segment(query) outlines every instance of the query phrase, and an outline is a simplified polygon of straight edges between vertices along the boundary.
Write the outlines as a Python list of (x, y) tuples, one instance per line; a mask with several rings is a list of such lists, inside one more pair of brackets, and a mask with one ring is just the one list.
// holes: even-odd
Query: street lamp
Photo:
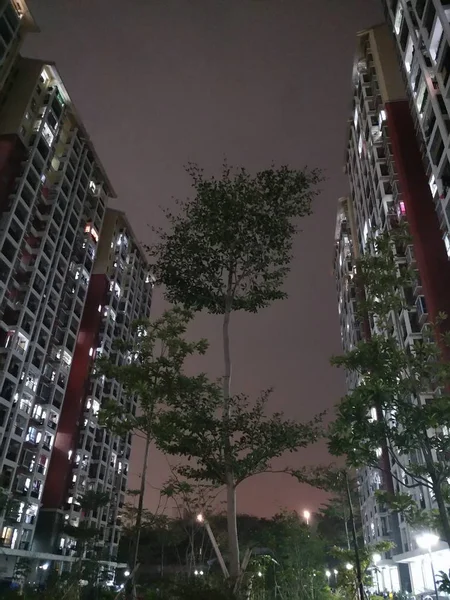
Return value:
[(346, 565), (345, 566), (348, 571), (349, 569), (349, 571), (353, 569), (353, 565), (350, 563), (346, 563)]
[(427, 550), (429, 555), (432, 575), (436, 600), (439, 598), (438, 593), (434, 568), (431, 549), (439, 542), (439, 538), (437, 535), (430, 532), (426, 532), (416, 537), (416, 541), (418, 546), (422, 549)]
[(225, 579), (229, 578), (229, 574), (224, 560), (212, 530), (208, 522), (200, 512), (196, 517), (197, 522), (204, 525), (210, 539), (210, 541), (213, 547), (222, 570)]
[(311, 515), (310, 511), (306, 510), (304, 510), (303, 515), (306, 521), (306, 523), (309, 527), (309, 522)]
[(372, 556), (372, 561), (375, 567), (375, 574), (377, 585), (377, 590), (379, 594), (380, 592), (380, 586), (379, 582), (378, 571), (379, 571), (376, 565), (380, 562), (382, 558), (380, 554), (375, 552)]
[(130, 572), (129, 570), (125, 570), (124, 575), (124, 576), (128, 578), (130, 576)]
[(330, 570), (326, 570), (325, 573), (327, 580), (328, 586), (330, 582), (331, 572)]

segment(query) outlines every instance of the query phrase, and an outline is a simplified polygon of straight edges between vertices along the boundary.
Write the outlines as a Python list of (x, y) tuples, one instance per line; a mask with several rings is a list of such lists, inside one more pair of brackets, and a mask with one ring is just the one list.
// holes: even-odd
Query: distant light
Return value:
[(130, 572), (129, 570), (125, 570), (124, 575), (125, 577), (129, 577), (130, 576)]
[(325, 573), (326, 577), (329, 578), (331, 577), (331, 572), (328, 570), (326, 570)]
[(203, 523), (204, 522), (204, 518), (203, 514), (199, 513), (196, 518), (196, 519), (199, 523)]
[(261, 571), (259, 571), (258, 574), (259, 577), (263, 577), (261, 576), (263, 575)]
[(333, 570), (334, 575), (337, 575), (338, 574), (338, 570), (336, 569)]
[(380, 554), (378, 553), (374, 553), (372, 557), (372, 560), (374, 564), (375, 565), (380, 562), (382, 558)]
[(39, 567), (45, 571), (48, 570), (48, 569), (50, 565), (48, 562), (44, 564)]
[(204, 575), (204, 572), (202, 570), (198, 573), (202, 576)]
[(194, 576), (195, 574), (196, 576), (199, 574), (198, 570), (195, 570), (194, 572)]
[(353, 569), (353, 565), (351, 563), (347, 563), (345, 566), (347, 570), (351, 570)]

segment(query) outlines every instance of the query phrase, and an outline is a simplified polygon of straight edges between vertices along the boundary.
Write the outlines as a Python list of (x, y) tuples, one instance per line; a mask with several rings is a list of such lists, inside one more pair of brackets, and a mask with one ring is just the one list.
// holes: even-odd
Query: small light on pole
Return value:
[(435, 592), (436, 600), (439, 598), (434, 567), (431, 548), (436, 545), (439, 541), (439, 536), (430, 532), (426, 532), (416, 537), (417, 545), (422, 549), (427, 550), (429, 555), (432, 575), (434, 587)]
[(372, 561), (375, 567), (375, 574), (377, 585), (377, 590), (379, 594), (380, 592), (380, 586), (378, 574), (379, 570), (376, 565), (383, 559), (379, 553), (374, 553), (372, 556)]
[(309, 510), (304, 510), (303, 515), (306, 521), (306, 523), (309, 527), (309, 523), (311, 515), (311, 514)]
[(353, 569), (353, 565), (350, 563), (346, 563), (346, 565), (345, 566), (348, 571), (349, 569), (349, 571)]
[(330, 570), (326, 570), (325, 573), (328, 583), (329, 583), (331, 575), (331, 571)]
[(124, 575), (125, 577), (129, 577), (130, 576), (130, 572), (129, 570), (125, 570)]

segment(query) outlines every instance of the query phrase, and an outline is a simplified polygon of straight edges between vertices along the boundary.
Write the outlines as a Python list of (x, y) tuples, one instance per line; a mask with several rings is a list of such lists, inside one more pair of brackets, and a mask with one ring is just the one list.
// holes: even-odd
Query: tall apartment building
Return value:
[[(121, 437), (112, 434), (98, 424), (98, 414), (103, 401), (113, 399), (134, 415), (136, 411), (136, 399), (124, 395), (117, 381), (91, 377), (91, 367), (96, 356), (109, 356), (119, 365), (132, 359), (112, 346), (115, 339), (132, 342), (137, 333), (131, 326), (135, 320), (149, 318), (152, 292), (152, 281), (146, 256), (140, 247), (124, 214), (108, 208), (103, 224), (74, 355), (43, 496), (35, 548), (41, 552), (60, 553), (68, 557), (75, 556), (76, 542), (64, 529), (65, 524), (77, 527), (83, 520), (100, 531), (100, 537), (96, 542), (102, 550), (101, 555), (105, 561), (116, 562), (120, 528), (119, 511), (125, 501), (131, 448), (131, 434)], [(103, 491), (111, 496), (107, 505), (83, 515), (79, 500), (88, 490)], [(93, 240), (93, 226), (89, 222), (85, 227), (87, 240)]]
[(13, 70), (23, 42), (26, 34), (30, 32), (37, 32), (38, 29), (25, 1), (23, 0), (0, 0), (0, 96), (10, 82), (9, 78)]
[(436, 207), (447, 249), (450, 254), (449, 228), (450, 224), (450, 61), (450, 0), (383, 0), (386, 16), (396, 41), (397, 52), (405, 83), (426, 170), (432, 188)]
[(14, 66), (8, 94), (2, 96), (0, 112), (0, 434), (0, 474), (2, 486), (21, 499), (18, 514), (0, 514), (1, 539), (0, 568), (5, 568), (9, 555), (29, 551), (33, 540), (36, 521), (58, 429), (74, 356), (77, 338), (98, 245), (98, 236), (104, 220), (106, 203), (115, 193), (54, 66), (38, 61), (19, 58)]
[[(368, 320), (358, 321), (356, 307), (363, 290), (358, 289), (355, 280), (355, 264), (361, 253), (371, 250), (366, 243), (373, 231), (388, 230), (401, 220), (407, 219), (413, 242), (405, 254), (397, 257), (399, 263), (406, 262), (418, 269), (417, 283), (408, 301), (415, 300), (415, 309), (402, 311), (392, 322), (391, 333), (405, 349), (422, 336), (422, 328), (429, 318), (434, 321), (440, 310), (450, 315), (450, 263), (448, 259), (440, 215), (436, 209), (439, 199), (438, 178), (427, 172), (416, 128), (417, 121), (411, 111), (406, 89), (398, 64), (394, 38), (385, 24), (359, 34), (353, 74), (353, 105), (348, 127), (345, 169), (349, 180), (350, 195), (339, 202), (336, 236), (335, 267), (343, 348), (348, 351), (360, 340), (371, 335), (374, 325)], [(412, 493), (419, 506), (430, 509), (435, 506), (426, 488), (408, 489), (400, 484), (402, 474), (396, 465), (391, 463), (387, 451), (382, 449), (379, 456), (381, 469), (360, 469), (359, 487), (365, 542), (372, 543), (383, 539), (395, 542), (395, 550), (385, 554), (378, 567), (380, 588), (412, 590), (418, 592), (434, 588), (429, 563), (423, 564), (423, 551), (417, 548), (414, 534), (401, 517), (390, 513), (386, 506), (380, 505), (375, 495), (377, 489)], [(443, 543), (435, 549), (435, 570), (447, 570), (449, 551)], [(350, 375), (347, 382), (350, 389), (359, 383)]]

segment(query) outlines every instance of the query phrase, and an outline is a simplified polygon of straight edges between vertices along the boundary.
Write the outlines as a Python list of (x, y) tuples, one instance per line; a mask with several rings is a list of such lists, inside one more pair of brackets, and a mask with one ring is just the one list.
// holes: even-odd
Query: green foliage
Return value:
[(289, 270), (293, 238), (298, 229), (297, 218), (310, 214), (312, 200), (317, 194), (317, 185), (322, 178), (317, 171), (297, 171), (286, 167), (266, 169), (251, 176), (244, 168), (234, 170), (225, 164), (220, 178), (205, 178), (202, 169), (193, 163), (187, 168), (195, 193), (195, 198), (178, 203), (178, 213), (165, 212), (170, 228), (169, 232), (159, 231), (160, 241), (148, 249), (156, 259), (155, 273), (158, 281), (165, 285), (168, 300), (197, 311), (205, 309), (214, 314), (222, 314), (228, 309), (255, 312), (286, 295), (280, 288)]
[(438, 572), (439, 578), (437, 581), (439, 591), (445, 592), (446, 594), (450, 594), (450, 579), (449, 574), (446, 573), (442, 571)]
[[(270, 470), (272, 460), (288, 452), (293, 452), (317, 440), (321, 433), (319, 417), (310, 423), (304, 424), (285, 419), (281, 412), (267, 416), (266, 407), (270, 392), (265, 392), (252, 404), (244, 394), (232, 396), (228, 404), (229, 411), (227, 420), (223, 419), (220, 412), (223, 400), (220, 389), (209, 386), (207, 395), (199, 396), (182, 396), (161, 416), (157, 429), (157, 442), (160, 449), (169, 454), (186, 457), (189, 463), (177, 466), (178, 474), (193, 480), (219, 486), (226, 484), (226, 465), (231, 466), (235, 479), (236, 486), (249, 477)], [(230, 436), (229, 456), (225, 457), (223, 440), (225, 436)]]
[[(354, 565), (354, 551), (335, 547), (332, 552), (338, 561), (338, 587), (345, 598), (352, 598), (357, 597), (357, 587), (358, 583), (356, 577), (356, 573)], [(359, 551), (359, 555), (361, 567), (362, 580), (365, 587), (372, 585), (372, 579), (369, 567), (372, 565), (372, 558), (374, 554), (387, 552), (395, 546), (390, 542), (380, 542), (378, 543), (364, 546)], [(352, 565), (351, 569), (347, 569), (347, 565)]]
[(124, 406), (111, 401), (104, 405), (100, 413), (100, 419), (104, 426), (119, 435), (123, 435), (131, 431), (141, 432), (146, 436), (154, 437), (154, 426), (158, 419), (159, 412), (177, 400), (179, 396), (194, 396), (208, 388), (208, 382), (204, 376), (190, 377), (183, 374), (184, 363), (188, 357), (197, 354), (204, 354), (207, 348), (206, 340), (188, 342), (184, 337), (192, 314), (179, 306), (167, 311), (158, 319), (151, 321), (138, 321), (133, 324), (133, 328), (137, 334), (136, 341), (130, 342), (117, 341), (113, 347), (127, 358), (118, 363), (109, 358), (101, 357), (96, 361), (96, 374), (117, 380), (122, 385), (127, 396), (136, 398), (140, 409), (134, 415)]
[(426, 510), (419, 507), (414, 499), (410, 494), (398, 492), (394, 494), (381, 490), (377, 490), (376, 495), (380, 502), (388, 506), (393, 513), (399, 513), (403, 515), (408, 524), (417, 530), (441, 530), (441, 525), (439, 511), (435, 510)]
[[(411, 288), (417, 279), (417, 273), (405, 265), (400, 255), (409, 240), (404, 228), (384, 233), (368, 242), (372, 250), (363, 255), (357, 264), (357, 286), (364, 291), (365, 299), (360, 301), (360, 319), (369, 319), (377, 327), (370, 336), (344, 355), (333, 360), (334, 364), (354, 374), (358, 379), (358, 385), (343, 398), (336, 408), (336, 421), (331, 425), (329, 446), (330, 452), (337, 456), (345, 455), (349, 465), (355, 467), (368, 466), (384, 471), (385, 467), (380, 458), (381, 449), (397, 469), (398, 475), (393, 474), (397, 491), (420, 486), (428, 488), (436, 498), (439, 509), (439, 517), (446, 539), (450, 541), (450, 528), (445, 503), (449, 501), (450, 453), (450, 397), (447, 392), (450, 379), (450, 364), (442, 358), (449, 337), (441, 334), (436, 322), (433, 326), (436, 339), (432, 339), (432, 330), (416, 341), (411, 349), (394, 335), (395, 330), (402, 332), (401, 318), (404, 311), (415, 313)], [(399, 497), (396, 510), (404, 510), (413, 523), (425, 517), (412, 507), (412, 503)], [(446, 315), (439, 315), (439, 323), (446, 319)]]

